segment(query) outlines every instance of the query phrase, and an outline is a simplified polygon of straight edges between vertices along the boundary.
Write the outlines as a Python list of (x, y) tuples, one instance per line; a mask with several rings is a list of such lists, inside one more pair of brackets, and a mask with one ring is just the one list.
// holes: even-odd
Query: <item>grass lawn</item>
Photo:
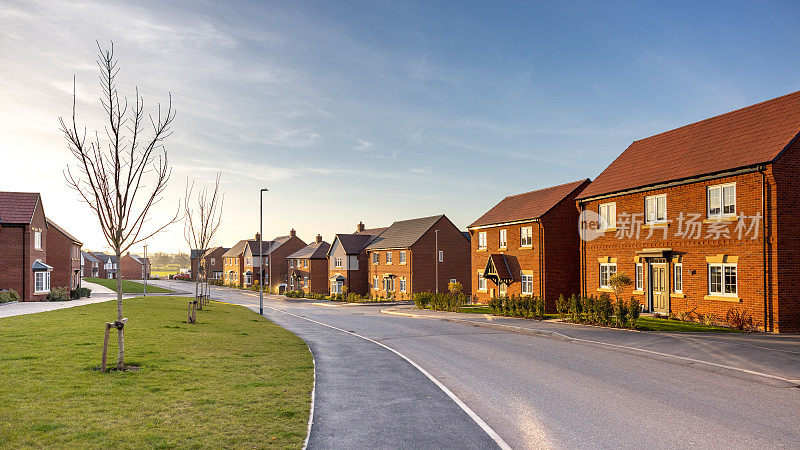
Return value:
[[(142, 283), (128, 280), (122, 280), (122, 287), (123, 293), (131, 293), (135, 294), (144, 292), (144, 286)], [(117, 288), (117, 279), (107, 279), (101, 278), (87, 277), (82, 279), (84, 280), (93, 283), (99, 284), (115, 291)], [(154, 286), (148, 284), (147, 289), (147, 293), (168, 293), (172, 292), (171, 290)]]
[[(126, 364), (140, 365), (140, 371), (101, 373), (93, 368), (99, 367), (104, 323), (116, 317), (115, 301), (23, 316), (0, 319), (0, 446), (9, 448), (28, 447), (178, 447), (182, 448), (261, 447), (301, 447), (306, 435), (313, 378), (313, 360), (303, 340), (243, 307), (214, 303), (197, 313), (198, 324), (186, 325), (187, 298), (153, 297), (124, 300), (126, 318)], [(116, 334), (112, 331), (109, 348), (109, 361), (116, 361)]]
[(712, 326), (699, 323), (689, 322), (662, 318), (646, 317), (642, 316), (637, 321), (637, 329), (647, 331), (678, 332), (741, 332), (741, 331), (726, 327)]

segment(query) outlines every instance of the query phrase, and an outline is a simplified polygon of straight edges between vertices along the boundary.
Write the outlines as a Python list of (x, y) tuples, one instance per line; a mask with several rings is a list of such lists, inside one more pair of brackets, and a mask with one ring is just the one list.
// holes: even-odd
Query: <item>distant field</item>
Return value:
[(179, 273), (179, 271), (175, 270), (151, 270), (151, 276), (166, 277)]
[[(144, 288), (143, 284), (138, 282), (127, 280), (122, 280), (122, 289), (123, 293), (131, 293), (135, 294), (142, 293)], [(93, 283), (99, 284), (115, 291), (117, 287), (117, 279), (108, 279), (87, 277), (83, 280)], [(159, 287), (148, 285), (147, 288), (147, 293), (171, 293), (171, 290)]]

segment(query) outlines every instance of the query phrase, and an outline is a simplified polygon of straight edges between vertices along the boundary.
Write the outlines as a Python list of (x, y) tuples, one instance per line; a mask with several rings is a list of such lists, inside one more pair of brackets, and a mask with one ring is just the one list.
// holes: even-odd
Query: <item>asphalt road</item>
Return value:
[[(490, 448), (498, 445), (452, 400), (408, 362), (385, 348), (346, 332), (353, 332), (397, 350), (435, 377), (513, 448), (590, 448), (605, 447), (691, 448), (702, 447), (751, 448), (755, 447), (796, 448), (800, 445), (800, 389), (784, 383), (638, 353), (435, 320), (381, 314), (378, 306), (321, 306), (303, 302), (267, 299), (265, 316), (309, 342), (317, 364), (316, 406), (309, 447), (354, 447)], [(216, 288), (213, 298), (258, 309), (258, 298), (233, 290)]]

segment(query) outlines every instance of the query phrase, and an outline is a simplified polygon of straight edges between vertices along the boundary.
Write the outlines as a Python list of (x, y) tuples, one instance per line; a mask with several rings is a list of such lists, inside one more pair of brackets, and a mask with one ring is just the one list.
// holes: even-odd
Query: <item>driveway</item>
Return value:
[[(317, 365), (317, 395), (310, 443), (312, 447), (490, 447), (498, 445), (485, 431), (492, 430), (513, 448), (574, 448), (629, 447), (682, 448), (711, 447), (744, 448), (760, 447), (795, 448), (800, 440), (800, 390), (787, 383), (644, 353), (437, 320), (382, 314), (380, 306), (354, 306), (270, 297), (265, 300), (265, 315), (310, 343)], [(215, 288), (212, 298), (257, 309), (258, 296), (236, 290)], [(465, 411), (457, 402), (462, 402), (475, 417), (486, 424), (483, 436), (458, 411)], [(420, 367), (454, 396), (437, 396), (434, 382), (419, 376)], [(397, 351), (418, 367), (396, 355)], [(446, 426), (455, 419), (457, 426)], [(358, 339), (354, 334), (371, 339)]]

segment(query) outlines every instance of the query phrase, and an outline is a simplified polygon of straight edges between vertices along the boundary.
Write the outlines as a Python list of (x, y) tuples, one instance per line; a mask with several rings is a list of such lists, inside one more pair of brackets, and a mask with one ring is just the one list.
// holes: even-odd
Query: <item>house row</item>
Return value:
[(45, 215), (42, 199), (40, 193), (0, 192), (0, 290), (15, 290), (19, 295), (21, 301), (44, 301), (52, 286), (72, 289), (79, 287), (81, 279), (81, 242)]
[(468, 227), (472, 240), (472, 291), (480, 302), (499, 295), (533, 295), (544, 297), (548, 311), (553, 312), (557, 296), (612, 294), (611, 276), (625, 273), (633, 282), (623, 293), (624, 298), (638, 298), (644, 311), (667, 315), (691, 312), (723, 318), (732, 307), (748, 311), (763, 330), (778, 332), (800, 332), (800, 299), (793, 293), (800, 283), (798, 264), (800, 232), (796, 219), (796, 207), (800, 207), (800, 91), (635, 141), (592, 181), (584, 180), (505, 198)]

